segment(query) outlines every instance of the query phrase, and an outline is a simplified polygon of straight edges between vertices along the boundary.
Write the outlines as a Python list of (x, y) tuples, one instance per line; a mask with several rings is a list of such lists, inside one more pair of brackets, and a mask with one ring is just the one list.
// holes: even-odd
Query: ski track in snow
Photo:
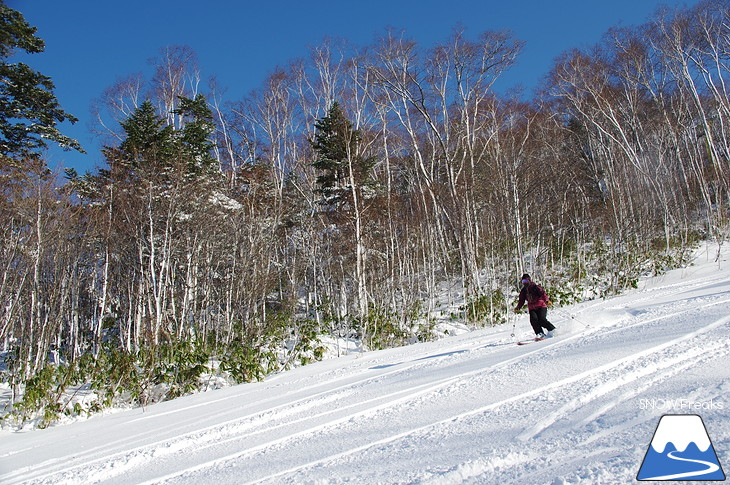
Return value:
[(632, 483), (662, 410), (640, 407), (640, 399), (715, 401), (725, 405), (720, 409), (702, 411), (721, 462), (730, 448), (728, 360), (730, 353), (729, 272), (707, 263), (653, 280), (649, 287), (607, 300), (590, 302), (550, 314), (559, 336), (524, 347), (514, 343), (530, 333), (526, 318), (519, 319), (519, 336), (510, 338), (511, 328), (485, 329), (436, 342), (343, 357), (272, 376), (267, 381), (191, 396), (149, 407), (98, 417), (53, 429), (0, 434), (0, 484), (173, 483), (486, 483), (503, 484)]

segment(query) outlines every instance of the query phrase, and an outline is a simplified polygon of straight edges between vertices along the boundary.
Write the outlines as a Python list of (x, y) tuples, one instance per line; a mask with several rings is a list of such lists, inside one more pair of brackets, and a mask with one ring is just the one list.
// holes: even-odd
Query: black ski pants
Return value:
[(530, 318), (530, 322), (536, 335), (545, 332), (541, 329), (544, 328), (548, 331), (554, 330), (555, 328), (547, 319), (547, 308), (537, 308), (529, 311)]

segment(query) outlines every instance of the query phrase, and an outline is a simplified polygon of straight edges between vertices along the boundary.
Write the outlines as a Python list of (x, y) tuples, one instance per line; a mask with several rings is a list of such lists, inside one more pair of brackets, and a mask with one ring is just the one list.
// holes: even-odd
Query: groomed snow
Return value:
[(549, 316), (560, 332), (556, 338), (519, 347), (514, 341), (531, 336), (526, 315), (517, 319), (517, 337), (511, 337), (512, 323), (433, 342), (333, 359), (269, 377), (266, 381), (203, 393), (148, 407), (103, 415), (83, 421), (44, 430), (0, 433), (0, 484), (170, 483), (175, 484), (309, 483), (544, 484), (612, 484), (633, 482), (662, 414), (701, 414), (719, 459), (727, 471), (730, 458), (730, 254), (725, 250), (719, 264), (713, 261), (716, 247), (699, 250), (695, 266), (642, 282), (639, 289), (624, 295), (551, 311)]

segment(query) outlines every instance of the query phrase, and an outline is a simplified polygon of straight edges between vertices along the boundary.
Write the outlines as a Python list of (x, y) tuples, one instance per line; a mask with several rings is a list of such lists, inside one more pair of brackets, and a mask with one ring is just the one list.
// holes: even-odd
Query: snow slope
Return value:
[(662, 414), (691, 413), (701, 415), (725, 473), (730, 466), (730, 266), (726, 250), (720, 264), (710, 261), (716, 248), (707, 248), (693, 267), (643, 282), (640, 289), (612, 299), (589, 302), (548, 314), (560, 333), (556, 338), (523, 346), (514, 345), (517, 338), (529, 337), (530, 329), (526, 315), (517, 319), (517, 337), (511, 337), (512, 324), (402, 348), (347, 356), (299, 368), (255, 383), (190, 396), (146, 408), (98, 416), (82, 422), (42, 430), (0, 433), (0, 483), (117, 483), (216, 483), (362, 483), (609, 484), (633, 482)]

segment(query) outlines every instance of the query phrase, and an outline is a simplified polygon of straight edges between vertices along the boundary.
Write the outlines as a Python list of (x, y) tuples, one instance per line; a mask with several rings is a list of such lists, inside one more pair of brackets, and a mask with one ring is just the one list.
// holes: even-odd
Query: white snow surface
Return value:
[(716, 246), (698, 250), (696, 265), (641, 282), (640, 288), (620, 296), (550, 311), (549, 318), (558, 327), (557, 337), (519, 347), (515, 342), (532, 334), (526, 315), (516, 318), (516, 336), (512, 338), (513, 322), (432, 342), (375, 352), (356, 353), (269, 376), (265, 381), (206, 392), (147, 407), (99, 415), (86, 420), (42, 430), (6, 431), (0, 432), (0, 484), (130, 484), (134, 483), (213, 484), (271, 483), (580, 484), (633, 483), (662, 414), (699, 414), (704, 422), (721, 464), (730, 465), (730, 252), (723, 250), (719, 263), (714, 261)]

